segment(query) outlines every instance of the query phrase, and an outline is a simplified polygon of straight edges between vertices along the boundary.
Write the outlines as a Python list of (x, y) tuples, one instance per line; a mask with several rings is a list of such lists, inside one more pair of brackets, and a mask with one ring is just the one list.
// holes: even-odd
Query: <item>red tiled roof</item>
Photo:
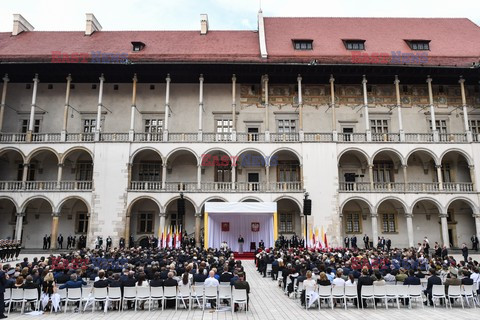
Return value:
[[(205, 62), (218, 61), (233, 62), (260, 61), (258, 33), (254, 31), (210, 31), (205, 35), (201, 35), (199, 31), (104, 31), (96, 32), (90, 36), (85, 36), (83, 32), (24, 32), (16, 36), (11, 36), (11, 33), (0, 33), (0, 61), (25, 61), (44, 62), (51, 61), (52, 51), (58, 51), (71, 54), (83, 52), (100, 51), (106, 53), (128, 53), (128, 59), (132, 61), (157, 62), (165, 61), (188, 62)], [(132, 41), (139, 41), (147, 44), (141, 52), (132, 52)]]
[[(347, 51), (341, 39), (361, 39), (366, 40), (364, 53), (386, 53), (391, 54), (392, 51), (400, 51), (404, 53), (414, 53), (404, 40), (431, 40), (430, 46), (428, 65), (471, 65), (473, 61), (479, 61), (480, 55), (480, 27), (468, 19), (460, 18), (342, 18), (268, 18), (264, 18), (268, 57), (270, 62), (306, 62), (315, 59), (320, 63), (352, 63), (352, 51)], [(313, 50), (303, 51), (293, 49), (292, 39), (313, 39)]]

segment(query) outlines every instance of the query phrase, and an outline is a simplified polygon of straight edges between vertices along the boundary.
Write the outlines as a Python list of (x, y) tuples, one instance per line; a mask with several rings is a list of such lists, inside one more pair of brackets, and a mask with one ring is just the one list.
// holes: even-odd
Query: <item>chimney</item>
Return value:
[(201, 32), (200, 30), (201, 35), (203, 35), (207, 34), (208, 30), (208, 15), (206, 14), (202, 14), (200, 15), (201, 21)]
[(86, 16), (86, 28), (85, 35), (89, 36), (93, 34), (94, 32), (103, 30), (102, 29), (102, 27), (98, 21), (92, 13), (87, 13)]
[(13, 17), (14, 17), (13, 26), (12, 36), (15, 36), (25, 31), (33, 31), (34, 27), (20, 14), (14, 14)]

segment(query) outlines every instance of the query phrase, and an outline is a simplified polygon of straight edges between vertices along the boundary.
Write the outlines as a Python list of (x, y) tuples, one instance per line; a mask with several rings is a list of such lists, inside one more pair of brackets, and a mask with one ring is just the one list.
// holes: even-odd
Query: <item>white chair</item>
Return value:
[(220, 285), (218, 288), (218, 292), (219, 306), (223, 300), (229, 300), (230, 302), (230, 306), (232, 306), (232, 289), (230, 285), (224, 286), (225, 285)]
[(162, 304), (162, 309), (163, 311), (167, 300), (174, 300), (175, 302), (175, 309), (177, 309), (177, 288), (176, 286), (173, 286), (169, 287), (164, 287), (164, 294)]
[(65, 300), (65, 308), (64, 313), (68, 312), (67, 311), (69, 302), (77, 302), (79, 303), (79, 307), (81, 310), (82, 290), (81, 288), (69, 288), (71, 289), (67, 289), (67, 294)]
[[(305, 308), (308, 309), (309, 305), (313, 304), (313, 303), (317, 302), (319, 311), (320, 309), (320, 303), (318, 294), (315, 290), (313, 286), (306, 286), (305, 289)], [(311, 300), (315, 300), (316, 301), (311, 301)]]
[(201, 307), (203, 311), (204, 301), (204, 286), (202, 285), (192, 285), (191, 288), (191, 292), (192, 304), (197, 301), (197, 305)]
[(301, 294), (304, 289), (303, 282), (300, 282), (297, 286), (296, 290), (295, 291), (295, 299), (297, 299)]
[(233, 316), (235, 303), (243, 305), (245, 305), (245, 311), (248, 311), (248, 299), (247, 290), (245, 289), (237, 289), (233, 288), (232, 291), (232, 306), (231, 311), (232, 309), (232, 314)]
[(464, 308), (463, 300), (462, 296), (461, 287), (456, 285), (452, 286), (453, 285), (449, 285), (448, 288), (447, 297), (449, 301), (451, 309), (453, 307), (452, 302), (452, 300), (457, 298), (460, 300), (462, 308)]
[(333, 299), (340, 299), (342, 300), (344, 304), (344, 308), (346, 309), (345, 289), (345, 287), (343, 286), (334, 286), (331, 292), (332, 302), (331, 306), (333, 310), (334, 306)]
[(318, 289), (319, 301), (319, 305), (322, 300), (328, 301), (327, 302), (327, 306), (328, 308), (328, 304), (332, 302), (331, 287), (332, 286), (319, 286)]
[(21, 311), (22, 315), (24, 312), (25, 304), (28, 303), (34, 303), (35, 305), (35, 311), (39, 310), (38, 309), (39, 299), (38, 289), (23, 289), (24, 293), (23, 298)]
[(228, 286), (226, 285), (230, 286), (232, 284), (229, 282), (220, 282), (219, 285), (222, 286)]
[[(386, 286), (384, 285), (374, 285), (373, 288), (374, 299), (381, 299), (385, 304), (386, 309), (388, 309), (388, 303), (387, 299)], [(374, 303), (375, 305), (375, 300)]]
[(7, 304), (10, 302), (11, 294), (12, 289), (10, 288), (6, 288), (4, 294), (4, 303)]
[[(151, 287), (150, 290), (150, 295), (152, 302), (156, 300), (158, 301), (162, 300), (161, 304), (163, 305), (164, 296), (164, 292), (163, 287)], [(160, 308), (160, 305), (159, 306)]]
[(345, 298), (346, 304), (345, 302), (345, 307), (347, 310), (347, 301), (352, 299), (356, 301), (357, 303), (357, 309), (361, 308), (360, 307), (358, 299), (357, 287), (356, 285), (354, 286), (345, 286)]
[(103, 302), (104, 304), (104, 310), (103, 310), (105, 313), (105, 305), (107, 300), (108, 292), (106, 287), (104, 288), (93, 288), (93, 295), (92, 312), (94, 312), (96, 302)]
[[(108, 305), (113, 302), (121, 302), (122, 298), (121, 293), (121, 288), (119, 287), (109, 287), (108, 289), (107, 302), (105, 305), (105, 312), (108, 312)], [(118, 311), (120, 312), (121, 310), (121, 304), (119, 303)]]
[(121, 305), (122, 310), (124, 310), (124, 305), (126, 301), (135, 301), (136, 297), (136, 288), (134, 287), (124, 287), (124, 290)]
[(10, 301), (8, 309), (8, 316), (10, 313), (10, 311), (13, 304), (23, 304), (24, 290), (22, 289), (17, 289), (15, 288), (11, 290), (11, 294)]
[(267, 276), (271, 276), (272, 268), (272, 264), (267, 264), (266, 269)]
[(135, 311), (137, 311), (138, 302), (143, 302), (141, 301), (148, 302), (148, 310), (150, 311), (151, 306), (150, 302), (151, 298), (150, 293), (150, 287), (138, 287), (136, 288), (135, 307)]
[(204, 290), (204, 301), (203, 309), (205, 309), (205, 306), (208, 300), (215, 300), (215, 303), (218, 304), (218, 288), (216, 287), (211, 286), (209, 287), (205, 287)]
[(366, 286), (362, 286), (361, 289), (361, 299), (363, 300), (358, 302), (362, 305), (362, 309), (364, 309), (363, 299), (370, 300), (372, 300), (373, 304), (375, 310), (376, 309), (375, 302), (373, 285), (368, 285)]
[(427, 278), (421, 278), (420, 280), (422, 288), (422, 290), (426, 290), (427, 286), (428, 280)]
[(436, 303), (436, 299), (444, 299), (445, 301), (445, 305), (446, 309), (448, 307), (447, 304), (448, 303), (446, 297), (445, 293), (445, 289), (444, 285), (433, 285), (432, 290), (432, 301), (435, 309)]
[[(178, 300), (182, 300), (181, 301), (186, 310), (187, 309), (191, 310), (191, 305), (192, 301), (191, 294), (190, 286), (188, 284), (186, 285), (179, 286), (179, 289), (177, 295), (177, 300), (176, 304), (178, 307)], [(187, 304), (185, 302), (186, 299), (188, 302), (188, 307)]]
[[(386, 292), (387, 302), (387, 304), (389, 300), (393, 300), (394, 304), (396, 302), (398, 310), (400, 308), (397, 286), (395, 285), (386, 285), (385, 288)], [(398, 287), (400, 287), (399, 285)]]
[(472, 301), (473, 307), (476, 308), (476, 305), (474, 293), (474, 285), (464, 285), (463, 284), (461, 293), (465, 300), (468, 306), (471, 307), (470, 304), (470, 298)]
[(423, 286), (421, 285), (409, 285), (408, 288), (408, 296), (410, 301), (409, 306), (410, 309), (412, 307), (412, 303), (413, 299), (418, 305), (418, 300), (420, 300), (420, 305), (421, 303), (422, 308), (424, 308), (423, 299), (423, 295), (422, 290)]
[[(84, 308), (84, 312), (87, 308), (87, 306), (93, 298), (93, 287), (84, 287), (82, 290), (82, 295), (81, 302), (80, 304), (84, 303), (83, 310)], [(65, 300), (67, 295), (65, 292)], [(59, 290), (59, 294), (60, 292), (62, 290)], [(63, 291), (66, 291), (64, 288)]]

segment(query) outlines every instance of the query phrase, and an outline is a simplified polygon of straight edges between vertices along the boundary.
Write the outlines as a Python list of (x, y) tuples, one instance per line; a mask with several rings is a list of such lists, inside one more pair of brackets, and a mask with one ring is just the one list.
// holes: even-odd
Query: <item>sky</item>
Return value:
[(0, 32), (10, 32), (12, 28), (13, 14), (20, 13), (39, 31), (51, 30), (56, 31), (85, 30), (85, 13), (94, 13), (104, 30), (200, 30), (200, 14), (208, 13), (210, 30), (223, 30), (227, 29), (242, 30), (252, 30), (257, 28), (257, 13), (261, 5), (264, 16), (278, 17), (282, 16), (317, 17), (466, 17), (480, 25), (480, 0), (443, 1), (435, 0), (404, 0), (398, 1), (384, 0), (237, 0), (77, 0), (0, 0)]

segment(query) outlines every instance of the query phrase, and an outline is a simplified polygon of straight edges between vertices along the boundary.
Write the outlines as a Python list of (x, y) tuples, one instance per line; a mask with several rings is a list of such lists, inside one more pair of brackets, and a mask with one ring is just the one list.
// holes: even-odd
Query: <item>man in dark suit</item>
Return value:
[(51, 245), (51, 235), (47, 237), (47, 249), (50, 249)]
[(70, 249), (72, 242), (72, 238), (70, 234), (67, 238), (67, 250)]
[(225, 266), (224, 268), (224, 272), (220, 275), (219, 282), (230, 282), (230, 281), (233, 276), (234, 275), (230, 272), (229, 271), (228, 266)]
[[(409, 268), (408, 273), (409, 276), (404, 280), (403, 285), (420, 285), (421, 283), (421, 279), (415, 276), (415, 271), (414, 269), (410, 269)], [(408, 299), (404, 299), (404, 302), (408, 307), (409, 303), (409, 299), (407, 298)]]
[[(136, 281), (134, 277), (134, 273), (133, 271), (129, 271), (128, 274), (127, 278), (121, 281), (122, 285), (122, 289), (126, 287), (135, 287), (136, 283)], [(129, 310), (133, 308), (132, 305), (132, 301), (127, 301), (127, 307)], [(123, 295), (123, 292), (122, 293)]]
[(468, 263), (468, 248), (465, 242), (464, 244), (463, 242), (462, 247), (462, 253), (465, 263)]
[(365, 247), (365, 249), (369, 249), (369, 238), (367, 234), (365, 234), (363, 238), (364, 243)]
[(43, 239), (43, 250), (46, 250), (48, 247), (48, 239), (46, 233)]
[(0, 319), (8, 318), (6, 317), (4, 313), (5, 310), (4, 295), (6, 284), (6, 275), (4, 271), (3, 272), (3, 267), (1, 263), (0, 266)]
[[(434, 268), (430, 268), (429, 271), (430, 276), (428, 279), (427, 284), (427, 288), (424, 292), (428, 299), (428, 302), (429, 300), (431, 306), (433, 306), (432, 295), (432, 291), (433, 285), (441, 285), (442, 283), (441, 279), (436, 275), (436, 272)], [(425, 305), (427, 305), (427, 302), (424, 302)]]
[(263, 240), (262, 239), (259, 243), (259, 248), (264, 249), (265, 247), (265, 245)]
[(357, 289), (358, 301), (363, 304), (363, 307), (367, 308), (366, 302), (361, 300), (361, 292), (362, 286), (374, 285), (373, 284), (373, 280), (369, 273), (368, 269), (366, 267), (362, 269), (362, 275), (359, 277), (357, 285)]
[(59, 249), (63, 249), (63, 238), (62, 234), (60, 234), (57, 239), (59, 247), (61, 248)]
[(68, 281), (64, 284), (59, 287), (59, 289), (63, 289), (68, 288), (66, 289), (73, 288), (81, 288), (83, 284), (84, 285), (88, 285), (87, 284), (83, 279), (80, 278), (79, 280), (76, 273), (74, 273), (70, 276), (70, 280)]
[(243, 251), (244, 239), (240, 234), (238, 240), (239, 249), (239, 253), (242, 254), (243, 254)]
[(349, 248), (350, 243), (350, 239), (347, 235), (344, 239), (344, 246), (345, 248)]
[(446, 245), (444, 245), (441, 251), (441, 255), (443, 261), (444, 260), (448, 257), (448, 251)]
[[(163, 286), (166, 287), (178, 287), (178, 282), (174, 279), (173, 278), (174, 275), (173, 272), (169, 272), (166, 280), (164, 281)], [(175, 306), (175, 302), (172, 300), (167, 300), (165, 306), (167, 308), (172, 308)]]
[[(247, 310), (248, 308), (249, 298), (250, 288), (249, 284), (246, 280), (245, 282), (245, 274), (242, 272), (241, 271), (238, 275), (238, 279), (239, 280), (235, 281), (234, 286), (235, 289), (245, 289), (247, 294)], [(235, 304), (234, 311), (238, 311), (238, 305), (236, 305)]]
[(355, 235), (351, 237), (351, 241), (350, 242), (353, 249), (356, 249), (357, 247), (357, 238)]
[(391, 247), (391, 243), (392, 245), (391, 240), (389, 237), (386, 241), (387, 252), (388, 251), (390, 251)]

